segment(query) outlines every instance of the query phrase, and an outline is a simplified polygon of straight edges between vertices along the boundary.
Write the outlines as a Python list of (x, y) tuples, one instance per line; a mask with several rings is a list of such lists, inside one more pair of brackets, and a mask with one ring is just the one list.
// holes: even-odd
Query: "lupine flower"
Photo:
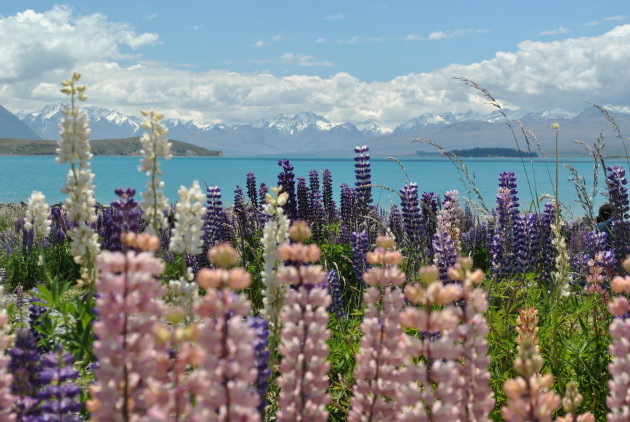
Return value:
[(296, 193), (297, 201), (298, 214), (300, 218), (306, 221), (310, 221), (310, 212), (311, 210), (309, 200), (309, 190), (306, 184), (306, 181), (304, 177), (298, 177), (297, 180), (297, 195)]
[(189, 253), (195, 255), (202, 253), (203, 239), (203, 216), (206, 210), (203, 206), (204, 196), (197, 181), (194, 181), (189, 190), (185, 186), (181, 186), (178, 192), (180, 199), (176, 206), (175, 224), (170, 243), (170, 250), (174, 253)]
[(74, 358), (71, 353), (59, 353), (49, 352), (42, 356), (41, 361), (42, 371), (41, 369), (40, 377), (46, 385), (38, 394), (38, 397), (41, 401), (40, 409), (41, 413), (40, 420), (47, 421), (79, 422), (81, 419), (77, 413), (83, 408), (81, 404), (78, 400), (79, 389), (74, 382), (80, 374), (73, 368)]
[(33, 230), (35, 238), (41, 239), (46, 237), (50, 234), (51, 224), (49, 217), (49, 208), (45, 201), (45, 197), (40, 191), (33, 191), (27, 203), (26, 215), (24, 219), (24, 228), (27, 230)]
[(268, 349), (268, 343), (269, 335), (268, 324), (263, 318), (252, 316), (247, 317), (248, 324), (254, 331), (256, 338), (254, 344), (254, 358), (257, 371), (257, 377), (254, 385), (260, 398), (260, 404), (258, 408), (262, 418), (266, 403), (265, 399), (271, 373), (268, 362), (270, 353)]
[(371, 174), (369, 148), (366, 146), (356, 146), (354, 149), (355, 155), (354, 160), (355, 164), (355, 188), (357, 192), (358, 205), (362, 216), (366, 214), (372, 202), (372, 197)]
[(558, 224), (552, 224), (551, 228), (553, 235), (552, 244), (557, 252), (556, 259), (556, 270), (554, 274), (558, 289), (565, 294), (569, 276), (570, 265), (567, 248), (566, 241), (562, 233), (562, 227), (564, 226), (564, 222), (562, 219), (558, 219)]
[(537, 347), (538, 341), (537, 335), (538, 331), (538, 311), (534, 308), (519, 308), (518, 326), (516, 327), (517, 335), (517, 343), (520, 345), (526, 337), (530, 338), (533, 344)]
[(461, 241), (462, 239), (462, 251), (466, 254), (474, 253), (477, 249), (487, 248), (492, 240), (493, 234), (493, 229), (492, 225), (486, 222), (481, 222), (483, 223), (476, 224), (468, 231), (462, 234)]
[(198, 296), (198, 286), (194, 281), (194, 274), (192, 269), (188, 266), (186, 274), (175, 280), (170, 280), (168, 284), (169, 295), (172, 305), (183, 309), (186, 315), (188, 322), (192, 322), (194, 317), (193, 312), (193, 308)]
[(325, 211), (323, 206), (319, 183), (319, 176), (317, 170), (311, 170), (309, 173), (309, 208), (310, 206), (309, 215), (309, 222), (311, 225), (313, 232), (313, 237), (315, 241), (322, 241), (322, 226), (325, 220)]
[(207, 188), (207, 202), (206, 213), (204, 217), (204, 251), (208, 250), (216, 244), (230, 240), (229, 229), (230, 225), (221, 200), (221, 189), (216, 186), (211, 186)]
[(463, 214), (460, 206), (459, 193), (456, 189), (445, 193), (445, 197), (442, 208), (438, 213), (437, 219), (436, 232), (442, 231), (448, 234), (458, 255), (461, 251), (461, 227)]
[(625, 170), (620, 166), (608, 167), (607, 182), (609, 200), (612, 207), (612, 243), (614, 247), (617, 259), (620, 263), (630, 252), (630, 204), (626, 187), (627, 181), (625, 174)]
[(294, 167), (290, 164), (289, 160), (279, 160), (278, 165), (282, 167), (283, 171), (278, 176), (278, 186), (282, 187), (284, 193), (288, 194), (288, 198), (283, 208), (287, 217), (291, 220), (298, 219), (298, 214), (297, 203), (295, 195)]
[(330, 223), (335, 219), (336, 211), (336, 207), (335, 203), (333, 199), (332, 177), (331, 170), (325, 169), (322, 175), (322, 186), (323, 204), (325, 212), (327, 222)]
[(555, 261), (554, 257), (556, 253), (553, 244), (553, 234), (551, 229), (551, 225), (555, 220), (555, 206), (552, 202), (548, 202), (545, 206), (545, 208), (541, 215), (539, 228), (540, 250), (540, 260), (542, 269), (540, 276), (542, 280), (549, 280), (555, 267)]
[(357, 193), (355, 188), (351, 188), (347, 184), (343, 183), (341, 186), (340, 211), (340, 232), (339, 236), (341, 242), (348, 242), (350, 239), (350, 234), (358, 228), (357, 200)]
[(248, 214), (244, 199), (242, 188), (239, 186), (237, 186), (234, 192), (234, 205), (233, 209), (234, 217), (234, 225), (237, 230), (239, 234), (238, 237), (245, 239), (252, 237), (252, 231), (249, 222)]
[[(11, 394), (10, 389), (13, 380), (11, 375), (8, 370), (9, 360), (5, 355), (4, 352), (9, 346), (9, 339), (5, 332), (7, 328), (8, 317), (5, 310), (3, 308), (0, 312), (0, 419), (4, 421), (11, 422), (15, 421), (15, 416), (11, 410), (15, 399)], [(3, 287), (0, 286), (0, 297), (2, 294)]]
[(131, 188), (124, 189), (118, 188), (114, 191), (119, 198), (111, 203), (111, 216), (106, 229), (108, 234), (104, 239), (104, 248), (113, 251), (117, 251), (122, 250), (121, 236), (125, 233), (137, 233), (140, 228), (140, 218), (142, 213), (137, 202), (134, 200), (135, 190)]
[(260, 421), (260, 414), (258, 410), (260, 399), (253, 385), (257, 378), (254, 349), (255, 333), (244, 318), (250, 312), (250, 302), (242, 295), (233, 291), (248, 288), (251, 282), (251, 275), (242, 268), (226, 270), (237, 262), (238, 256), (235, 250), (228, 244), (222, 244), (214, 247), (208, 254), (209, 261), (222, 268), (212, 269), (202, 269), (197, 275), (198, 284), (206, 290), (206, 294), (195, 307), (196, 314), (205, 321), (198, 329), (197, 343), (206, 352), (199, 368), (190, 376), (191, 390), (196, 396), (193, 412), (198, 421)]
[[(254, 172), (249, 172), (246, 176), (246, 182), (247, 194), (253, 209), (258, 209), (259, 205), (256, 178)], [(261, 199), (265, 197), (262, 195)]]
[(419, 243), (424, 233), (424, 226), (419, 205), (418, 196), (418, 189), (417, 184), (411, 183), (403, 186), (400, 191), (401, 197), (401, 204), (402, 216), (404, 224), (404, 229), (410, 244), (419, 247)]
[(546, 422), (551, 422), (553, 413), (561, 405), (560, 397), (552, 390), (553, 378), (552, 374), (540, 375), (543, 364), (543, 360), (539, 353), (530, 336), (525, 336), (518, 347), (518, 354), (514, 362), (514, 368), (519, 377), (507, 380), (504, 384), (503, 389), (507, 397), (507, 403), (502, 409), (501, 414), (507, 420), (515, 422), (535, 421)]
[(425, 222), (426, 229), (430, 236), (435, 234), (437, 223), (437, 217), (439, 210), (439, 196), (432, 192), (424, 192), (421, 197), (420, 201), (423, 221)]
[(445, 282), (448, 280), (447, 273), (449, 268), (455, 265), (457, 257), (457, 252), (453, 242), (447, 232), (440, 229), (438, 224), (438, 230), (433, 239), (433, 261), (437, 268), (438, 268), (440, 280)]
[[(480, 401), (474, 409), (468, 398), (463, 396), (463, 384), (468, 381), (472, 390), (479, 389), (485, 399), (487, 392), (483, 388), (483, 381), (485, 373), (484, 362), (483, 326), (479, 320), (477, 326), (469, 326), (465, 338), (465, 343), (476, 345), (467, 356), (468, 370), (479, 367), (479, 378), (475, 379), (472, 373), (467, 373), (464, 378), (459, 373), (467, 370), (461, 368), (462, 347), (457, 329), (461, 319), (462, 308), (452, 305), (462, 298), (463, 290), (462, 283), (444, 284), (438, 280), (438, 270), (434, 267), (422, 267), (419, 273), (420, 283), (407, 285), (405, 292), (408, 301), (413, 304), (400, 313), (399, 319), (404, 326), (423, 333), (441, 333), (437, 336), (423, 335), (419, 337), (404, 335), (402, 351), (405, 355), (404, 365), (400, 374), (402, 385), (396, 392), (400, 412), (395, 420), (399, 422), (408, 422), (420, 420), (453, 421), (460, 420), (460, 406), (466, 402), (465, 409), (474, 414), (480, 414), (485, 407), (485, 403)], [(477, 301), (476, 313), (483, 309), (483, 294), (475, 293)], [(469, 312), (475, 310), (474, 300), (470, 308), (466, 307)], [(460, 279), (461, 274), (454, 274), (453, 279)], [(445, 307), (437, 310), (434, 305)], [(416, 361), (409, 358), (423, 358)]]
[(332, 269), (328, 274), (327, 278), (326, 283), (328, 287), (329, 293), (332, 299), (329, 311), (336, 314), (340, 318), (344, 316), (344, 307), (342, 297), (341, 289), (339, 283), (339, 278), (338, 274), (336, 270)]
[(575, 413), (581, 404), (583, 399), (582, 395), (579, 392), (577, 382), (569, 382), (566, 387), (565, 395), (562, 400), (563, 409), (567, 414), (563, 417), (559, 417), (555, 422), (595, 422), (594, 416), (589, 412), (579, 415), (575, 415)]
[(158, 230), (167, 227), (167, 219), (163, 216), (162, 211), (169, 207), (169, 203), (163, 192), (164, 183), (160, 178), (161, 172), (159, 158), (167, 160), (173, 157), (170, 152), (171, 144), (168, 140), (167, 135), (168, 131), (161, 121), (164, 117), (163, 114), (152, 111), (140, 111), (145, 118), (141, 125), (145, 132), (140, 139), (142, 146), (141, 152), (142, 156), (139, 171), (144, 172), (150, 179), (147, 185), (147, 189), (142, 195), (144, 199), (143, 208), (144, 215), (148, 223), (148, 228), (153, 234), (157, 234)]
[(495, 231), (491, 245), (490, 251), (492, 255), (492, 268), (497, 277), (501, 278), (514, 273), (517, 264), (516, 239), (515, 226), (517, 217), (519, 213), (519, 207), (516, 184), (516, 179), (513, 172), (501, 172), (499, 179), (499, 186), (496, 199), (495, 224)]
[(370, 247), (367, 231), (364, 230), (360, 232), (352, 232), (350, 237), (352, 249), (353, 267), (355, 275), (355, 281), (362, 282), (363, 273), (369, 268), (366, 259), (366, 255), (369, 251)]
[(69, 225), (67, 219), (66, 214), (62, 207), (56, 205), (51, 207), (51, 229), (50, 240), (56, 244), (60, 243), (66, 239), (66, 233), (69, 229)]
[(267, 204), (264, 211), (268, 215), (273, 218), (265, 224), (261, 241), (263, 248), (263, 263), (262, 280), (265, 287), (262, 293), (264, 305), (263, 315), (270, 325), (270, 330), (274, 335), (278, 333), (279, 327), (279, 323), (278, 318), (285, 288), (278, 281), (276, 277), (276, 271), (280, 263), (277, 253), (278, 247), (289, 240), (288, 232), (290, 223), (282, 207), (288, 199), (288, 195), (282, 191), (282, 187), (271, 188), (273, 194), (278, 195), (275, 199), (271, 194), (267, 194), (266, 199)]
[(392, 250), (394, 243), (392, 238), (378, 237), (376, 251), (368, 253), (368, 262), (373, 265), (377, 265), (364, 274), (364, 280), (370, 287), (365, 290), (364, 299), (367, 306), (361, 328), (363, 334), (354, 372), (355, 383), (352, 393), (348, 422), (356, 422), (386, 420), (391, 421), (395, 419), (399, 405), (396, 398), (400, 385), (399, 368), (406, 359), (401, 346), (402, 330), (398, 320), (398, 315), (403, 305), (403, 295), (398, 287), (405, 281), (406, 275), (396, 267), (402, 262), (402, 254)]
[(48, 311), (46, 307), (39, 305), (39, 299), (35, 296), (39, 294), (39, 292), (35, 287), (31, 291), (31, 295), (29, 299), (30, 304), (28, 309), (29, 313), (29, 329), (32, 335), (35, 342), (38, 346), (38, 350), (41, 354), (48, 352), (47, 348), (41, 344), (43, 337), (36, 327), (42, 326), (41, 316), (45, 314)]
[[(630, 366), (630, 344), (628, 340), (630, 336), (630, 303), (627, 298), (630, 293), (630, 275), (623, 276), (616, 276), (611, 283), (613, 293), (622, 295), (614, 298), (608, 305), (609, 312), (613, 315), (613, 320), (610, 325), (609, 330), (612, 340), (608, 349), (613, 361), (607, 366), (612, 377), (609, 383), (609, 395), (607, 399), (607, 404), (610, 411), (607, 416), (608, 422), (620, 422), (627, 421), (630, 417), (630, 397), (628, 393), (630, 389), (630, 378), (627, 371)], [(623, 264), (625, 271), (630, 273), (630, 259), (626, 258)]]
[(397, 205), (392, 205), (389, 213), (388, 220), (388, 228), (391, 233), (396, 241), (401, 242), (403, 241), (404, 231), (403, 221), (402, 216), (399, 209)]
[[(94, 343), (94, 353), (100, 365), (94, 370), (95, 383), (90, 386), (90, 399), (85, 406), (95, 420), (130, 420), (144, 415), (149, 405), (143, 401), (148, 391), (148, 381), (154, 373), (158, 355), (162, 352), (154, 339), (153, 331), (156, 326), (157, 320), (163, 311), (162, 297), (165, 292), (155, 278), (163, 272), (164, 264), (149, 252), (137, 252), (131, 250), (124, 254), (120, 252), (103, 252), (98, 261), (100, 275), (96, 285), (98, 296), (95, 307), (100, 319), (94, 323), (94, 332), (97, 339)], [(137, 243), (136, 247), (146, 246), (154, 251), (160, 243), (155, 237), (149, 236), (144, 244)]]
[(11, 392), (15, 398), (13, 406), (18, 422), (39, 415), (39, 400), (37, 396), (40, 389), (46, 382), (40, 377), (41, 367), (41, 358), (37, 349), (37, 345), (29, 330), (23, 329), (17, 331), (14, 347), (9, 350), (10, 362), (7, 369), (12, 376)]
[(283, 285), (291, 286), (285, 294), (280, 318), (282, 322), (281, 342), (278, 349), (282, 357), (280, 365), (280, 375), (277, 381), (280, 388), (277, 419), (279, 422), (312, 421), (328, 421), (328, 412), (326, 408), (329, 398), (327, 391), (329, 362), (327, 361), (328, 347), (327, 342), (331, 332), (327, 329), (328, 315), (325, 309), (330, 305), (331, 299), (326, 288), (321, 286), (326, 276), (320, 265), (308, 264), (318, 261), (320, 256), (319, 248), (312, 244), (307, 246), (302, 243), (311, 236), (310, 228), (303, 223), (294, 223), (290, 230), (291, 238), (297, 243), (280, 245), (278, 252), (281, 259), (296, 264), (282, 267), (278, 270), (278, 278)]
[(67, 213), (68, 220), (77, 223), (67, 233), (71, 239), (70, 252), (77, 264), (81, 265), (84, 279), (92, 281), (95, 260), (100, 248), (98, 241), (98, 235), (91, 229), (91, 224), (96, 222), (94, 191), (93, 179), (95, 175), (91, 172), (89, 161), (92, 157), (89, 139), (88, 119), (85, 113), (75, 106), (75, 96), (81, 101), (86, 99), (84, 94), (85, 86), (75, 85), (81, 77), (76, 72), (70, 80), (62, 82), (61, 92), (71, 96), (71, 106), (63, 109), (64, 118), (61, 123), (60, 139), (57, 150), (58, 157), (57, 162), (61, 164), (70, 162), (72, 167), (69, 171), (66, 178), (66, 184), (62, 190), (68, 196), (64, 202), (64, 209)]

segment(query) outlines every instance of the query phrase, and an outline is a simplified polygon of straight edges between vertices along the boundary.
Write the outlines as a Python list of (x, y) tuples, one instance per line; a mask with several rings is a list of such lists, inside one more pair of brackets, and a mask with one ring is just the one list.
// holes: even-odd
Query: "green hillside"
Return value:
[[(55, 155), (57, 141), (43, 140), (31, 140), (12, 138), (0, 138), (0, 155)], [(135, 156), (140, 155), (141, 145), (138, 136), (133, 138), (117, 139), (97, 140), (91, 141), (93, 155), (128, 156)], [(184, 142), (171, 140), (171, 152), (173, 156), (222, 156), (222, 151), (211, 150)]]

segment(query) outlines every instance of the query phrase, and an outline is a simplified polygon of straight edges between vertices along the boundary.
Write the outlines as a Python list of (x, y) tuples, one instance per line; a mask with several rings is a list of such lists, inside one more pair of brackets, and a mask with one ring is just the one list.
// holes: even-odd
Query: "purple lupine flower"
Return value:
[(534, 214), (517, 214), (515, 220), (515, 245), (517, 261), (517, 267), (519, 271), (524, 273), (534, 271), (538, 261), (539, 244), (540, 244), (538, 229), (538, 215)]
[(418, 199), (418, 188), (416, 183), (410, 183), (405, 185), (400, 189), (401, 199), (402, 218), (403, 220), (405, 233), (412, 247), (424, 249), (424, 245), (421, 244), (422, 237), (425, 233), (425, 226), (422, 217)]
[(462, 244), (462, 250), (466, 256), (466, 254), (474, 254), (475, 251), (488, 248), (493, 236), (493, 226), (488, 223), (484, 222), (482, 223), (474, 224), (472, 228), (466, 232), (462, 234), (461, 238)]
[(437, 216), (439, 211), (440, 205), (440, 197), (433, 192), (423, 192), (421, 196), (420, 203), (422, 215), (422, 220), (423, 220), (428, 234), (430, 238), (435, 234), (437, 225)]
[(207, 200), (206, 213), (204, 217), (204, 252), (213, 247), (215, 244), (230, 240), (231, 237), (229, 231), (230, 224), (221, 199), (221, 189), (216, 186), (207, 187)]
[(114, 193), (120, 198), (111, 203), (111, 208), (106, 214), (104, 209), (103, 215), (108, 217), (103, 230), (104, 248), (113, 251), (119, 251), (123, 249), (121, 241), (121, 238), (124, 233), (137, 233), (140, 227), (141, 211), (139, 205), (134, 199), (135, 189), (129, 188), (125, 189), (117, 188)]
[(321, 194), (319, 184), (319, 175), (316, 169), (309, 172), (309, 202), (310, 210), (309, 215), (311, 227), (313, 232), (313, 239), (316, 241), (322, 241), (322, 225), (324, 224), (325, 212), (322, 202)]
[(247, 239), (251, 238), (252, 234), (252, 228), (249, 222), (248, 214), (244, 199), (242, 188), (239, 186), (237, 186), (234, 192), (234, 205), (233, 209), (234, 213), (234, 226), (239, 232), (243, 239)]
[(37, 296), (39, 292), (36, 287), (31, 290), (31, 295), (29, 299), (30, 304), (28, 309), (29, 313), (29, 329), (35, 342), (38, 346), (38, 352), (45, 353), (49, 351), (46, 346), (42, 344), (43, 337), (37, 328), (42, 325), (41, 317), (49, 310), (47, 308), (41, 305)]
[(612, 166), (608, 168), (607, 183), (609, 200), (612, 207), (612, 225), (611, 229), (612, 235), (612, 242), (618, 262), (622, 262), (630, 252), (630, 223), (629, 219), (630, 203), (628, 199), (628, 192), (626, 187), (627, 181), (625, 174), (625, 170), (620, 166)]
[(328, 289), (329, 293), (331, 296), (332, 300), (328, 310), (332, 313), (336, 314), (339, 319), (345, 315), (343, 308), (344, 308), (342, 297), (341, 289), (339, 283), (339, 277), (337, 271), (333, 268), (328, 274), (326, 282)]
[(18, 309), (18, 312), (22, 312), (21, 311), (24, 306), (24, 292), (23, 287), (21, 283), (20, 282), (16, 288), (16, 300), (15, 304), (17, 309)]
[(555, 258), (556, 252), (552, 242), (553, 238), (553, 234), (551, 228), (552, 223), (555, 221), (555, 206), (552, 202), (548, 202), (540, 216), (539, 223), (539, 231), (540, 246), (539, 244), (540, 256), (539, 261), (541, 265), (540, 275), (541, 279), (548, 283), (552, 274), (555, 269)]
[(344, 183), (341, 187), (340, 214), (341, 223), (340, 226), (340, 242), (347, 242), (351, 233), (357, 229), (357, 196), (356, 189), (350, 187)]
[[(254, 209), (259, 209), (259, 202), (257, 188), (257, 184), (255, 175), (252, 171), (246, 174), (246, 182), (247, 194), (251, 204)], [(260, 198), (264, 201), (264, 196)]]
[(493, 257), (492, 266), (493, 271), (500, 279), (514, 273), (518, 262), (516, 248), (516, 220), (519, 213), (519, 203), (518, 203), (516, 179), (513, 172), (502, 172), (499, 177), (499, 186), (496, 200), (497, 206), (495, 212), (495, 231), (491, 245), (490, 251)]
[(353, 266), (355, 274), (355, 279), (363, 283), (363, 274), (370, 267), (366, 259), (366, 254), (369, 252), (370, 248), (369, 240), (367, 231), (364, 230), (360, 232), (352, 232), (350, 238), (352, 248)]
[(311, 210), (309, 202), (310, 193), (309, 192), (309, 188), (307, 187), (305, 178), (301, 177), (297, 177), (297, 200), (298, 214), (300, 218), (310, 223), (311, 219), (310, 212)]
[(73, 368), (74, 358), (70, 353), (58, 353), (49, 352), (42, 356), (41, 360), (42, 368), (40, 376), (46, 385), (38, 394), (38, 398), (41, 402), (40, 409), (42, 421), (79, 422), (81, 419), (78, 414), (82, 409), (82, 405), (78, 400), (78, 396), (81, 391), (74, 382), (78, 377), (78, 372)]
[(299, 218), (295, 194), (294, 167), (290, 164), (289, 160), (284, 159), (278, 161), (278, 165), (282, 167), (283, 171), (278, 174), (278, 185), (282, 185), (282, 192), (286, 192), (289, 196), (287, 201), (283, 208), (287, 217), (291, 220), (295, 220)]
[(332, 177), (331, 170), (325, 169), (322, 176), (322, 186), (323, 204), (325, 212), (326, 220), (329, 224), (330, 223), (335, 220), (336, 212), (336, 207), (335, 203), (333, 199)]
[(366, 146), (356, 146), (354, 149), (355, 155), (354, 159), (355, 165), (355, 188), (357, 192), (357, 196), (359, 211), (361, 215), (366, 215), (372, 202), (371, 174), (369, 148)]
[(434, 253), (433, 260), (438, 269), (440, 279), (444, 282), (448, 282), (448, 278), (447, 273), (448, 269), (456, 264), (457, 254), (452, 239), (446, 231), (439, 230), (433, 237), (433, 251)]
[(67, 223), (66, 214), (61, 206), (56, 205), (51, 207), (51, 228), (50, 239), (53, 244), (57, 244), (62, 242), (67, 238), (66, 233), (69, 228)]
[(404, 235), (404, 231), (403, 218), (397, 205), (392, 205), (388, 217), (388, 227), (397, 242), (402, 242)]
[(41, 357), (37, 349), (37, 345), (30, 331), (25, 329), (19, 329), (17, 332), (14, 346), (9, 350), (10, 362), (8, 366), (8, 370), (13, 376), (11, 387), (11, 393), (15, 396), (14, 411), (18, 421), (24, 420), (39, 415), (39, 402), (37, 395), (40, 389), (44, 385), (44, 381), (40, 376), (41, 368)]
[(271, 372), (268, 365), (269, 355), (268, 345), (269, 333), (267, 321), (262, 318), (250, 315), (247, 319), (248, 324), (254, 331), (256, 336), (254, 344), (254, 359), (257, 370), (257, 377), (253, 384), (260, 398), (259, 412), (263, 413), (266, 405), (266, 394), (269, 383)]

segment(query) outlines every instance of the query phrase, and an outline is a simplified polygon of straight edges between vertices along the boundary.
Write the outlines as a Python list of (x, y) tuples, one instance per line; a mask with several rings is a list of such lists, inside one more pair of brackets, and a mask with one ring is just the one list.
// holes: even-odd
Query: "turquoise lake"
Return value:
[[(162, 163), (166, 195), (172, 203), (178, 199), (177, 190), (181, 185), (190, 186), (193, 180), (198, 180), (201, 184), (216, 185), (222, 188), (224, 203), (232, 203), (234, 189), (238, 185), (245, 187), (246, 172), (254, 172), (259, 183), (263, 182), (270, 186), (275, 186), (280, 169), (277, 158), (176, 157)], [(39, 190), (45, 194), (50, 204), (62, 201), (64, 197), (60, 190), (65, 182), (65, 175), (70, 167), (57, 164), (52, 156), (0, 156), (0, 202), (15, 202), (26, 201), (32, 190)], [(372, 159), (372, 183), (398, 191), (405, 182), (410, 181), (418, 184), (420, 192), (431, 191), (442, 194), (447, 190), (458, 189), (462, 198), (466, 197), (464, 185), (456, 168), (446, 158), (400, 158), (408, 177), (397, 162), (387, 159)], [(139, 157), (106, 157), (100, 156), (92, 159), (92, 168), (95, 174), (96, 196), (98, 201), (106, 203), (115, 199), (114, 189), (118, 187), (134, 187), (138, 193), (145, 189), (149, 177), (138, 171)], [(494, 207), (498, 176), (501, 171), (512, 171), (516, 173), (522, 210), (529, 210), (532, 200), (521, 159), (469, 159), (465, 160), (489, 209)], [(301, 176), (308, 180), (308, 170), (331, 170), (338, 200), (339, 185), (344, 182), (354, 186), (354, 165), (353, 156), (346, 158), (289, 158), (295, 169), (296, 177)], [(569, 180), (570, 175), (564, 164), (573, 165), (586, 180), (588, 189), (592, 187), (593, 171), (593, 160), (585, 159), (565, 159), (560, 162), (560, 198), (576, 216), (583, 215), (573, 184)], [(555, 179), (555, 162), (541, 159), (525, 159), (525, 165), (532, 189), (539, 194), (548, 193), (553, 195), (553, 186), (550, 177)], [(374, 202), (386, 207), (399, 202), (397, 196), (386, 190), (374, 187)], [(607, 160), (607, 165), (621, 165), (627, 168), (627, 160)], [(605, 198), (598, 194), (595, 201), (597, 206), (605, 202)], [(605, 188), (604, 180), (600, 176), (599, 191)]]

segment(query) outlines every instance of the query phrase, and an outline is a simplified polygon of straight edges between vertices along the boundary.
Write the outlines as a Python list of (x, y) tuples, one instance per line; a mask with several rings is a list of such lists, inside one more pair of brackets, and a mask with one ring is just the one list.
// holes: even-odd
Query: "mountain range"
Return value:
[[(415, 139), (429, 139), (447, 149), (463, 149), (477, 147), (515, 147), (514, 136), (499, 110), (483, 116), (471, 111), (464, 113), (424, 114), (395, 126), (389, 126), (374, 120), (355, 123), (334, 123), (312, 112), (303, 112), (293, 115), (285, 114), (244, 124), (209, 124), (191, 120), (167, 119), (163, 122), (169, 130), (169, 137), (214, 150), (221, 150), (226, 156), (283, 155), (348, 156), (355, 145), (368, 145), (374, 156), (415, 155), (417, 151), (435, 151), (432, 146), (411, 141)], [(546, 154), (554, 150), (555, 131), (551, 130), (551, 122), (560, 123), (560, 152), (566, 155), (579, 154), (583, 148), (572, 141), (581, 140), (591, 144), (602, 130), (606, 129), (607, 155), (623, 154), (623, 146), (608, 122), (596, 108), (591, 107), (578, 114), (572, 114), (549, 111), (534, 113), (516, 113), (505, 109), (509, 118), (518, 118), (523, 126), (539, 137), (541, 148)], [(0, 105), (0, 137), (16, 137), (28, 139), (58, 139), (58, 126), (63, 116), (61, 102), (30, 113), (19, 113), (16, 117)], [(127, 138), (142, 135), (141, 118), (127, 115), (115, 110), (85, 106), (84, 110), (89, 116), (92, 139), (106, 139)], [(624, 139), (630, 135), (630, 113), (612, 113)], [(521, 149), (527, 150), (518, 122), (511, 121)], [(533, 144), (530, 149), (537, 150)]]

